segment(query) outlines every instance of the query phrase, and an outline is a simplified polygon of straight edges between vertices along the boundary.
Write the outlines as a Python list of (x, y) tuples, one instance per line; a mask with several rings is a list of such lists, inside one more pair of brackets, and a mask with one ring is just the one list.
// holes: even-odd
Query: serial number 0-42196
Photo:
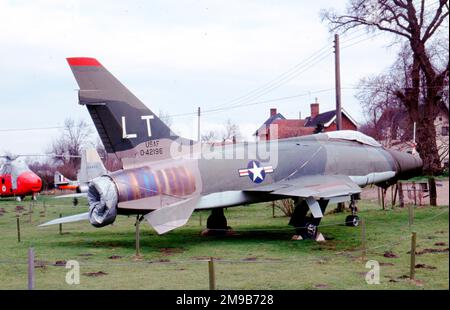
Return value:
[(233, 305), (252, 304), (265, 305), (265, 304), (269, 305), (273, 304), (274, 300), (273, 295), (247, 294), (234, 294), (232, 295), (220, 295), (221, 301), (220, 299), (220, 304), (227, 305)]
[(151, 140), (146, 142), (145, 141), (145, 145), (146, 149), (141, 149), (140, 151), (140, 155), (143, 156), (149, 156), (162, 155), (163, 153), (163, 148), (161, 147), (159, 147), (159, 140)]

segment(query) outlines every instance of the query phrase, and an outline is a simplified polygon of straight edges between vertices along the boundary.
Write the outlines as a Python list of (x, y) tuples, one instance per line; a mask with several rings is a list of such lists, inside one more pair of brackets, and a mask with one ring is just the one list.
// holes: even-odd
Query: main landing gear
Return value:
[(356, 215), (357, 211), (356, 199), (353, 196), (351, 200), (350, 207), (349, 205), (352, 214), (347, 216), (345, 220), (345, 225), (348, 226), (355, 227), (359, 226), (360, 218)]
[(227, 235), (232, 234), (232, 230), (230, 226), (227, 226), (227, 220), (224, 214), (224, 209), (222, 208), (216, 208), (211, 210), (211, 213), (207, 220), (207, 229), (202, 232), (203, 237), (204, 236), (214, 236)]
[[(308, 205), (306, 200), (301, 200), (297, 199), (294, 201), (295, 205), (294, 211), (291, 217), (289, 224), (294, 227), (297, 235), (294, 238), (298, 240), (301, 239), (311, 239), (319, 241), (324, 241), (322, 234), (319, 234), (318, 227), (322, 218), (315, 218), (311, 216), (306, 216), (309, 209)], [(328, 204), (328, 200), (318, 200), (318, 202), (323, 214), (325, 213), (325, 210)], [(298, 238), (299, 235), (302, 238)]]

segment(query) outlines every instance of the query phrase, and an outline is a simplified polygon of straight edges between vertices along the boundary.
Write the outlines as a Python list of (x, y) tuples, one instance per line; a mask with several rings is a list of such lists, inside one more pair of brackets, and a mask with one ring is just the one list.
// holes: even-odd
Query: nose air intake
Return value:
[(417, 176), (421, 175), (422, 173), (423, 162), (419, 156), (415, 156), (411, 154), (392, 150), (387, 150), (393, 158), (396, 164), (396, 174), (398, 179), (408, 179)]

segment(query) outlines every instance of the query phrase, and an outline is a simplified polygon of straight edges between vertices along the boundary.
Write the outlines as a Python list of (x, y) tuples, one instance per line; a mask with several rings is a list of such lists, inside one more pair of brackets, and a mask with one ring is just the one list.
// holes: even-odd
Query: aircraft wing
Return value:
[(351, 195), (360, 193), (362, 189), (347, 176), (341, 175), (310, 175), (288, 180), (284, 180), (268, 185), (246, 190), (248, 192), (264, 192), (275, 195), (290, 197), (297, 197), (304, 198), (314, 218), (319, 218), (323, 217), (323, 213), (317, 200), (322, 199), (329, 200), (329, 203), (337, 203), (351, 200)]
[(271, 194), (285, 196), (306, 198), (311, 197), (318, 199), (320, 198), (329, 200), (338, 197), (343, 197), (353, 195), (361, 192), (361, 188), (347, 176), (341, 175), (311, 175), (309, 176), (304, 176), (293, 179), (279, 181), (269, 185), (254, 188), (245, 190), (249, 192), (267, 192)]

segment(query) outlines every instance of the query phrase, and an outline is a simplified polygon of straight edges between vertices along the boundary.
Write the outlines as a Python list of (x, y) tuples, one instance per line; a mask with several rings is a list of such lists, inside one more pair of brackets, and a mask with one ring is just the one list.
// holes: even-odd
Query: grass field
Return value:
[[(38, 224), (57, 217), (60, 213), (64, 216), (85, 211), (85, 201), (81, 199), (79, 207), (71, 207), (71, 200), (56, 200), (46, 196), (40, 196), (34, 207), (30, 224), (29, 200), (20, 203), (13, 200), (0, 200), (0, 289), (27, 289), (27, 249), (33, 245), (36, 257), (36, 289), (208, 289), (208, 266), (206, 261), (210, 256), (215, 258), (217, 289), (449, 289), (449, 228), (448, 207), (414, 207), (415, 221), (412, 229), (417, 232), (418, 252), (426, 251), (416, 257), (416, 262), (426, 268), (416, 268), (416, 282), (405, 279), (409, 272), (410, 229), (408, 223), (408, 208), (382, 211), (378, 206), (366, 201), (359, 202), (360, 216), (366, 221), (367, 255), (366, 260), (361, 257), (361, 229), (342, 226), (346, 214), (328, 214), (322, 222), (321, 231), (328, 240), (322, 244), (312, 241), (292, 241), (293, 230), (287, 225), (288, 219), (278, 211), (273, 219), (271, 204), (260, 204), (225, 210), (228, 224), (234, 228), (236, 235), (225, 237), (203, 237), (199, 234), (206, 222), (208, 211), (195, 213), (186, 226), (159, 237), (144, 221), (141, 225), (141, 258), (135, 258), (134, 217), (119, 216), (113, 226), (97, 229), (84, 222), (63, 224), (63, 235), (59, 234), (58, 225), (39, 229)], [(55, 266), (56, 261), (77, 260), (80, 264), (80, 285), (67, 285), (64, 279), (68, 270), (61, 266)], [(381, 264), (380, 285), (368, 285), (365, 281), (367, 260), (376, 260)], [(21, 242), (17, 243), (16, 216), (16, 205), (26, 207), (19, 215), (21, 226)], [(395, 257), (385, 257), (385, 252), (391, 252)]]

